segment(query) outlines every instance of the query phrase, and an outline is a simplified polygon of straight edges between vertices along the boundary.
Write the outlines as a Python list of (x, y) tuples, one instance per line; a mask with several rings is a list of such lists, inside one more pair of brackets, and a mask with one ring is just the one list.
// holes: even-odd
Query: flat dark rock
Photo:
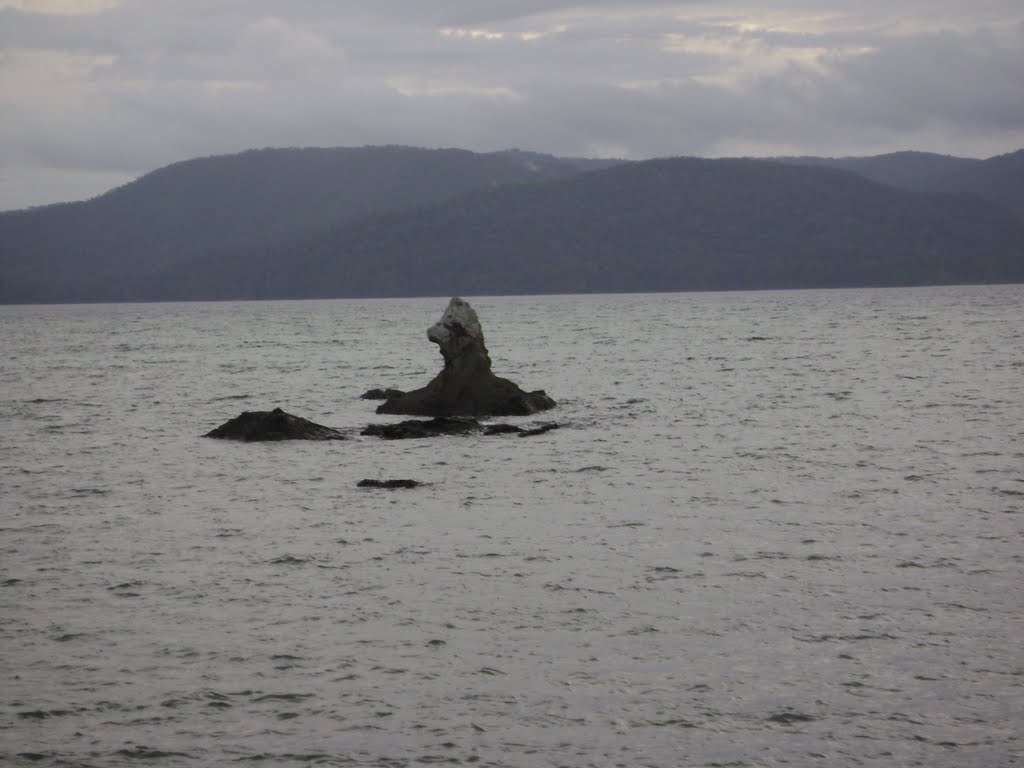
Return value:
[(515, 434), (520, 437), (528, 437), (542, 434), (560, 427), (559, 423), (548, 423), (532, 428), (525, 429), (515, 425), (504, 423), (499, 423), (486, 426), (484, 430), (484, 436), (507, 434)]
[(207, 433), (205, 437), (246, 441), (319, 440), (344, 440), (344, 436), (336, 430), (287, 413), (276, 407), (273, 411), (261, 411), (245, 412)]
[(419, 482), (409, 479), (391, 479), (387, 480), (363, 479), (357, 485), (358, 487), (367, 488), (394, 489), (405, 489), (414, 488), (423, 484)]
[(360, 433), (365, 436), (377, 436), (387, 439), (411, 439), (433, 437), (444, 435), (457, 435), (466, 434), (480, 429), (480, 424), (474, 419), (455, 417), (440, 417), (428, 420), (408, 420), (392, 424), (370, 424)]
[(521, 430), (518, 435), (520, 437), (528, 437), (543, 434), (554, 429), (558, 429), (560, 425), (557, 423), (547, 423), (534, 428)]
[(483, 434), (487, 436), (494, 435), (516, 433), (522, 433), (523, 429), (515, 425), (504, 423), (499, 423), (486, 426)]

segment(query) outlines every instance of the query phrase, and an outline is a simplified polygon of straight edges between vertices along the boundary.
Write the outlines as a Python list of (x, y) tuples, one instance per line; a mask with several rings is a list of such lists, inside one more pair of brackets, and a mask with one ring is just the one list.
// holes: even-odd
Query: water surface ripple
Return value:
[[(555, 396), (562, 429), (524, 440), (501, 435), (386, 442), (357, 435), (376, 415), (358, 395), (370, 387), (422, 385), (441, 359), (423, 333), (444, 308), (444, 299), (255, 303), (0, 307), (0, 764), (16, 766), (417, 766), (710, 766), (831, 765), (1012, 766), (1024, 760), (1022, 623), (1024, 460), (1024, 286), (962, 288), (475, 299), (497, 372)], [(238, 444), (198, 437), (239, 412), (276, 407), (347, 431), (352, 439), (333, 443)], [(398, 492), (356, 488), (360, 478), (413, 478), (427, 484)]]

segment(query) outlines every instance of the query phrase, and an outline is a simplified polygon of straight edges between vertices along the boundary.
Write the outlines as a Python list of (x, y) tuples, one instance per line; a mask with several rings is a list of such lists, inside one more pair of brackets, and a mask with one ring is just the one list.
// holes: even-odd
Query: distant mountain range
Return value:
[(0, 302), (45, 302), (279, 298), (740, 289), (1024, 282), (1024, 150), (983, 161), (912, 152), (865, 158), (671, 159), (631, 162), (562, 158), (514, 150), (487, 154), (397, 147), (267, 149), (187, 161), (162, 168), (92, 200), (0, 213)]
[(820, 158), (810, 157), (776, 158), (780, 161), (795, 164), (831, 167), (851, 171), (884, 184), (934, 194), (971, 194), (1002, 205), (1024, 218), (1024, 149), (1013, 153), (980, 160), (909, 151), (869, 157)]

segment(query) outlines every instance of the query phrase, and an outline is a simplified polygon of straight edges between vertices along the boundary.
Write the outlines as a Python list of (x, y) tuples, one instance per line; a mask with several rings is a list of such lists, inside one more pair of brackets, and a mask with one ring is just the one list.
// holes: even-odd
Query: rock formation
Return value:
[(519, 415), (527, 415), (555, 407), (555, 402), (542, 390), (526, 393), (514, 383), (493, 374), (480, 323), (473, 308), (461, 298), (452, 298), (440, 321), (427, 330), (428, 339), (439, 345), (445, 363), (442, 370), (426, 387), (389, 398), (376, 409), (378, 413), (429, 416), (468, 416), (473, 417)]
[(344, 440), (344, 436), (336, 430), (287, 413), (276, 407), (273, 411), (263, 411), (245, 412), (206, 434), (206, 437), (247, 441), (274, 441), (300, 439), (307, 440)]

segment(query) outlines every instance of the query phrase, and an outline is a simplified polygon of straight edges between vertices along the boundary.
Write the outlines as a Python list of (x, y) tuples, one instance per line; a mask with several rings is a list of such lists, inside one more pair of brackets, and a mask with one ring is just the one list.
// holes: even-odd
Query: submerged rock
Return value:
[(386, 480), (364, 479), (357, 484), (358, 487), (367, 488), (396, 489), (402, 488), (403, 489), (414, 488), (419, 486), (423, 483), (409, 479), (392, 479)]
[(443, 370), (425, 387), (389, 398), (376, 409), (378, 413), (429, 416), (476, 416), (528, 415), (555, 407), (555, 402), (542, 390), (526, 392), (513, 382), (494, 375), (478, 317), (469, 303), (460, 298), (452, 298), (441, 319), (427, 331), (428, 339), (438, 345), (444, 360)]
[(516, 434), (520, 437), (528, 437), (542, 434), (560, 427), (559, 423), (548, 423), (532, 428), (522, 428), (518, 426), (505, 423), (500, 423), (487, 426), (484, 430), (484, 435), (487, 436), (503, 434)]
[(480, 423), (473, 419), (454, 417), (440, 417), (429, 420), (408, 420), (393, 424), (370, 424), (360, 434), (366, 436), (377, 436), (387, 439), (411, 439), (433, 437), (442, 435), (465, 434), (480, 429)]
[(485, 427), (484, 434), (486, 436), (515, 433), (522, 433), (522, 428), (515, 425), (504, 423), (500, 423), (496, 424), (492, 424)]
[(549, 431), (557, 429), (561, 426), (557, 423), (547, 423), (534, 428), (522, 430), (518, 436), (521, 437), (528, 437), (543, 434)]
[(386, 439), (412, 439), (434, 437), (444, 435), (464, 435), (481, 431), (486, 436), (509, 434), (515, 434), (519, 437), (527, 437), (542, 434), (560, 427), (559, 423), (546, 423), (535, 427), (527, 428), (505, 423), (483, 425), (475, 419), (463, 417), (438, 417), (430, 420), (414, 419), (391, 424), (371, 424), (361, 431), (362, 436), (377, 436)]
[(391, 398), (402, 396), (405, 393), (400, 390), (389, 388), (387, 389), (375, 388), (369, 390), (360, 396), (363, 399), (368, 399), (385, 400)]
[(287, 413), (276, 407), (273, 411), (261, 411), (245, 412), (207, 433), (204, 437), (250, 441), (313, 440), (344, 440), (344, 436), (336, 430)]

